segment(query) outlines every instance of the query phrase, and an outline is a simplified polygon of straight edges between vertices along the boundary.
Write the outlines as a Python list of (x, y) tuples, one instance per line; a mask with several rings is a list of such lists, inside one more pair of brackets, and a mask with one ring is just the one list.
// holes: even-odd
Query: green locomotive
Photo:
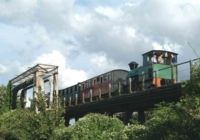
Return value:
[(177, 68), (175, 64), (177, 63), (177, 53), (172, 52), (168, 51), (158, 50), (153, 50), (143, 54), (143, 66), (138, 67), (138, 63), (134, 62), (129, 63), (130, 69), (128, 75), (129, 91), (132, 92), (150, 88), (155, 87), (159, 87), (164, 86), (170, 84), (176, 83), (177, 79)]

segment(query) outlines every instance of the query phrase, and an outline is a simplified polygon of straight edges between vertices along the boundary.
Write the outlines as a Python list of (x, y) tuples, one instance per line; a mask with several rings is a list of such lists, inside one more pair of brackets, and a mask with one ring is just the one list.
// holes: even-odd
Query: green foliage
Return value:
[(35, 93), (37, 97), (37, 98), (32, 99), (31, 102), (31, 110), (36, 111), (36, 107), (41, 113), (45, 113), (46, 109), (46, 103), (44, 93), (41, 88), (40, 86), (39, 89), (37, 93)]
[(200, 138), (200, 96), (196, 95), (197, 96), (187, 96), (183, 98), (180, 102), (176, 103), (163, 103), (159, 105), (154, 110), (149, 117), (150, 119), (143, 125), (136, 123), (129, 125), (125, 126), (119, 119), (106, 116), (99, 114), (89, 114), (80, 119), (74, 125), (67, 127), (64, 126), (64, 122), (61, 118), (61, 113), (55, 110), (44, 113), (35, 114), (33, 111), (25, 110), (16, 110), (5, 113), (0, 116), (0, 139), (23, 140), (29, 139), (32, 140), (36, 139), (41, 140), (45, 140), (49, 139), (56, 140), (109, 140), (156, 140), (164, 139), (169, 140), (186, 140), (192, 139), (196, 140)]
[(0, 140), (18, 140), (18, 139), (14, 132), (10, 131), (9, 131), (6, 129), (0, 129)]
[(12, 111), (5, 113), (1, 116), (0, 117), (0, 129), (5, 131), (6, 132), (14, 133), (16, 138), (19, 139), (24, 139), (29, 138), (28, 136), (29, 130), (28, 132), (29, 126), (29, 119), (30, 121), (33, 116), (34, 118), (34, 114), (26, 110), (14, 110), (16, 111)]
[(123, 124), (119, 119), (106, 116), (99, 114), (88, 114), (73, 125), (67, 128), (61, 129), (57, 129), (55, 132), (55, 138), (59, 140), (64, 140), (62, 139), (69, 140), (107, 140), (116, 139), (117, 134), (124, 128), (124, 125)]
[(116, 140), (137, 140), (144, 139), (147, 129), (146, 131), (147, 128), (143, 125), (139, 124), (134, 124), (130, 125), (125, 126), (125, 128), (119, 133), (118, 134), (116, 138)]
[(12, 95), (12, 85), (10, 81), (9, 81), (7, 85), (7, 90), (6, 88), (7, 97), (6, 95), (7, 99), (7, 104), (9, 108), (10, 109), (11, 109)]
[(4, 85), (0, 86), (0, 115), (5, 112), (9, 110), (9, 96), (7, 94), (6, 90), (7, 90), (6, 86), (2, 86)]
[(191, 94), (189, 95), (194, 94), (200, 94), (200, 61), (197, 61), (197, 63), (196, 61), (192, 67), (191, 80), (184, 83), (185, 85), (184, 92), (185, 90), (186, 94)]
[(26, 110), (20, 110), (18, 109), (16, 110), (5, 113), (4, 114), (0, 116), (0, 134), (1, 138), (4, 138), (9, 137), (13, 139), (22, 140), (36, 140), (34, 139), (41, 140), (46, 140), (50, 139), (55, 128), (58, 127), (57, 124), (64, 124), (63, 120), (60, 117), (58, 122), (58, 120), (55, 120), (55, 116), (54, 112), (46, 112), (46, 114), (45, 115), (41, 113), (40, 114), (36, 114), (32, 111)]
[[(196, 124), (200, 122), (200, 118), (195, 116), (199, 116), (200, 102), (200, 97), (196, 96), (194, 97), (187, 97), (183, 99), (179, 102), (175, 104), (163, 104), (158, 107), (153, 113), (150, 119), (146, 123), (146, 127), (148, 128), (147, 135), (146, 137), (150, 139), (177, 139), (179, 140), (200, 139), (199, 130), (200, 132), (200, 126)], [(195, 101), (197, 102), (190, 102), (191, 100)]]
[(45, 102), (46, 104), (45, 100), (44, 93), (41, 89), (40, 87), (38, 93), (36, 93), (37, 95), (37, 99), (36, 103), (39, 111), (43, 112), (43, 114), (46, 110), (46, 106)]

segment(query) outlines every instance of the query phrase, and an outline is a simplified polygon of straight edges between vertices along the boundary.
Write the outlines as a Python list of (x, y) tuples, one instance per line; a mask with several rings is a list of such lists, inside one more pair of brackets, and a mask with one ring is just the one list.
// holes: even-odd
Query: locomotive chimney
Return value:
[(136, 69), (138, 67), (138, 63), (137, 63), (133, 61), (129, 63), (130, 70)]

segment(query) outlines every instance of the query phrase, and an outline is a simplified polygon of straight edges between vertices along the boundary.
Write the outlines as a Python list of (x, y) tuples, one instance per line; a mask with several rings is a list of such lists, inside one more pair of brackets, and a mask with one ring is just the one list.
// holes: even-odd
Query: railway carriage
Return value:
[(126, 85), (127, 79), (126, 81), (127, 77), (128, 71), (120, 69), (116, 69), (103, 74), (97, 76), (69, 87), (61, 90), (60, 89), (59, 93), (63, 106), (66, 102), (67, 105), (75, 105), (87, 102), (91, 102), (93, 101), (100, 100), (103, 98), (105, 98), (117, 95), (118, 93), (120, 94), (123, 90), (124, 85)]
[[(111, 96), (118, 90), (119, 82), (122, 82), (119, 84), (126, 84), (123, 82), (125, 82), (127, 77), (128, 71), (124, 70), (116, 69), (118, 70), (113, 70), (103, 74), (97, 76), (85, 81), (81, 83), (79, 83), (81, 96), (84, 99), (89, 100), (98, 100), (107, 96)], [(92, 96), (92, 99), (91, 98)]]

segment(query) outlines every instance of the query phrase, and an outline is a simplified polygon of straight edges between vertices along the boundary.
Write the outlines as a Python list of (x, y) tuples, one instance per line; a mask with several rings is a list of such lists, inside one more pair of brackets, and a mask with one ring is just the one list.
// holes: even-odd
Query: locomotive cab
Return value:
[(144, 54), (143, 55), (143, 65), (144, 67), (148, 67), (148, 72), (147, 70), (148, 75), (152, 75), (152, 80), (150, 80), (151, 85), (158, 87), (163, 86), (170, 84), (171, 84), (175, 83), (177, 78), (176, 79), (177, 73), (177, 69), (175, 65), (177, 62), (177, 56), (178, 54), (173, 52), (161, 50), (153, 50), (148, 52)]
[(143, 66), (145, 66), (151, 64), (158, 64), (169, 65), (173, 65), (177, 63), (177, 54), (173, 52), (166, 51), (160, 50), (153, 50), (144, 54), (143, 55)]

